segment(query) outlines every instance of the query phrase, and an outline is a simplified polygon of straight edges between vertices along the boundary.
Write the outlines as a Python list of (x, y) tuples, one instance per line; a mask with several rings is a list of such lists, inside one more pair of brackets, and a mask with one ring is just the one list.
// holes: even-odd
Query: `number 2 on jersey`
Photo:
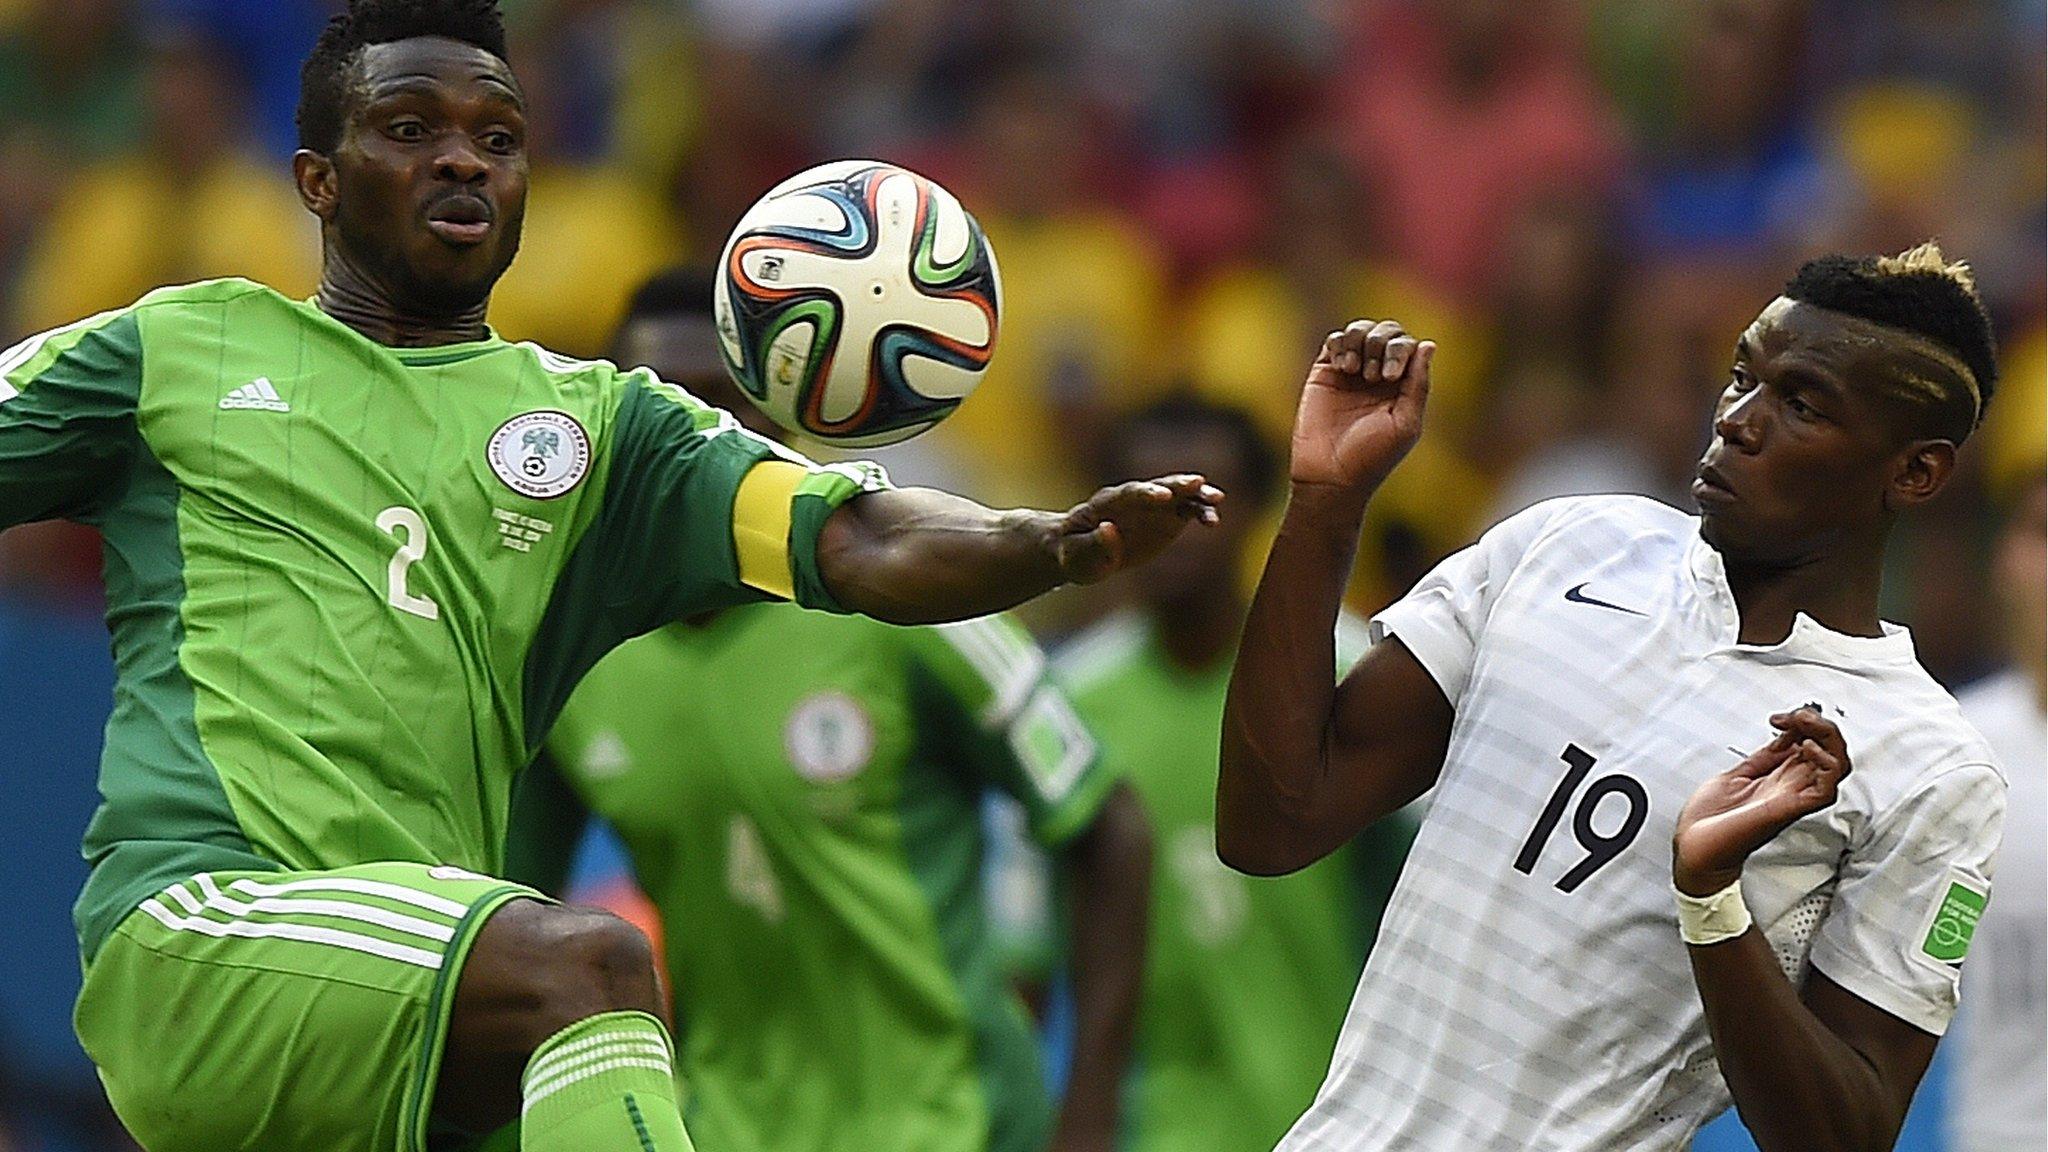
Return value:
[[(1569, 894), (1622, 853), (1639, 833), (1648, 815), (1648, 796), (1642, 784), (1629, 775), (1614, 773), (1594, 781), (1581, 797), (1572, 818), (1574, 836), (1588, 855), (1559, 879), (1555, 887)], [(1550, 798), (1513, 864), (1516, 870), (1530, 875), (1575, 792), (1598, 760), (1575, 744), (1569, 744), (1560, 755), (1569, 768)], [(1594, 826), (1593, 817), (1602, 800), (1611, 795), (1621, 796), (1628, 804), (1620, 827), (1611, 834), (1603, 835)]]
[(376, 521), (377, 528), (399, 540), (399, 546), (389, 563), (387, 574), (387, 600), (392, 607), (428, 620), (438, 620), (439, 607), (432, 599), (411, 593), (407, 585), (409, 569), (426, 556), (428, 548), (428, 529), (422, 517), (416, 510), (395, 505), (380, 513)]

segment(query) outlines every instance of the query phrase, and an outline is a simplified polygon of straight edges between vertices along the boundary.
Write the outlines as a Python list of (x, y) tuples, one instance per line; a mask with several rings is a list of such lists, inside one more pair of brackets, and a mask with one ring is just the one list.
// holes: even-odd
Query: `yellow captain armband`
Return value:
[(766, 459), (752, 467), (743, 478), (734, 501), (733, 534), (740, 579), (745, 585), (786, 600), (794, 599), (794, 584), (788, 550), (794, 500), (798, 488), (811, 473), (805, 467), (783, 459)]

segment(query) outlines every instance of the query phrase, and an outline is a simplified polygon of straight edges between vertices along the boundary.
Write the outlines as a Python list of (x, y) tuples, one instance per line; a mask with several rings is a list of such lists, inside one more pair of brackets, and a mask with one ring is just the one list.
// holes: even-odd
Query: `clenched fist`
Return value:
[(1418, 441), (1436, 344), (1409, 336), (1398, 322), (1359, 320), (1329, 335), (1310, 370), (1298, 408), (1292, 443), (1291, 476), (1295, 483), (1354, 490), (1376, 488)]

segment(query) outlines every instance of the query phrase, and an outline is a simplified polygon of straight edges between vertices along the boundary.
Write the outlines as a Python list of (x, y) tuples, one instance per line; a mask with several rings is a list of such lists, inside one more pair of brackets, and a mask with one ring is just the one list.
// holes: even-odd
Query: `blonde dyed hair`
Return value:
[(1928, 240), (1895, 255), (1879, 257), (1874, 262), (1879, 272), (1889, 275), (1934, 274), (1953, 281), (1974, 300), (1981, 302), (1972, 271), (1967, 261), (1948, 261), (1936, 241)]
[(1786, 287), (1786, 296), (1912, 334), (1919, 357), (1904, 359), (1885, 385), (1888, 392), (1927, 411), (1933, 429), (1959, 443), (1977, 426), (1995, 387), (1997, 372), (1995, 336), (1971, 268), (1966, 262), (1950, 260), (1931, 239), (1894, 255), (1853, 257), (1834, 253), (1806, 262)]

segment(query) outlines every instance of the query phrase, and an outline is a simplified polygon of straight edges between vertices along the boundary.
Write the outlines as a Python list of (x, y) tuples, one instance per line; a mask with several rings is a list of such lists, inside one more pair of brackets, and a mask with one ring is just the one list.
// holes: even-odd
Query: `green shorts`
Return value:
[(458, 974), (484, 919), (510, 899), (546, 899), (529, 888), (454, 868), (411, 863), (378, 863), (318, 872), (222, 872), (197, 875), (144, 902), (110, 934), (87, 970), (75, 1015), (76, 1029), (122, 1122), (149, 1152), (425, 1152), (433, 1096)]

